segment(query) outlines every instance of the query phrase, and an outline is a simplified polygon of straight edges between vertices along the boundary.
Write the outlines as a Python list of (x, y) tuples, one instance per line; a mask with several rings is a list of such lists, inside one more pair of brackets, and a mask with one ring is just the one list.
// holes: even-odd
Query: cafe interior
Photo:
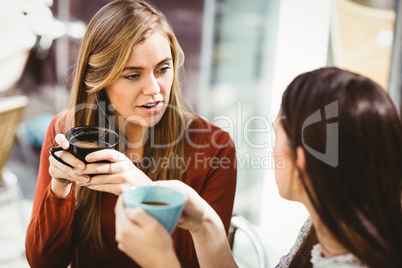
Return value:
[[(297, 74), (325, 66), (335, 66), (365, 75), (381, 85), (402, 113), (402, 5), (396, 0), (224, 0), (151, 0), (164, 13), (172, 26), (186, 56), (184, 67), (183, 94), (197, 113), (229, 133), (236, 144), (237, 168), (237, 185), (231, 231), (232, 251), (239, 267), (275, 267), (280, 257), (288, 252), (308, 214), (303, 205), (282, 199), (275, 184), (272, 151), (273, 136), (271, 126), (277, 114), (284, 89)], [(41, 147), (48, 126), (54, 115), (67, 108), (72, 77), (79, 47), (90, 18), (103, 6), (112, 0), (0, 0), (0, 172), (0, 267), (15, 268), (29, 266), (25, 256), (25, 233), (30, 219), (38, 172)]]

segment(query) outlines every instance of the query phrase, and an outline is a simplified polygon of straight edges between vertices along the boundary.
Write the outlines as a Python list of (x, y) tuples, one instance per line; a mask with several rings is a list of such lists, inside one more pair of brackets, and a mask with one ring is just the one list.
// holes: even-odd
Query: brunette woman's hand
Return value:
[(175, 253), (172, 240), (169, 234), (163, 226), (154, 218), (140, 208), (131, 209), (125, 209), (122, 196), (120, 196), (116, 204), (115, 210), (116, 220), (116, 240), (118, 244), (118, 248), (125, 253), (142, 267), (180, 267), (180, 264)]
[[(134, 186), (145, 185), (152, 184), (152, 180), (133, 164), (133, 162), (122, 153), (113, 149), (105, 149), (88, 154), (85, 159), (90, 164), (87, 164), (80, 174), (84, 176), (91, 174), (92, 175), (90, 180), (86, 182), (80, 181), (77, 182), (78, 185), (87, 187), (93, 190), (107, 192), (119, 195), (125, 190)], [(106, 160), (110, 163), (94, 163), (102, 160)]]
[[(179, 190), (188, 197), (178, 224), (179, 227), (189, 230), (193, 240), (197, 255), (200, 267), (222, 268), (231, 267), (229, 268), (237, 267), (228, 243), (226, 233), (222, 221), (218, 215), (206, 201), (202, 199), (194, 189), (180, 181), (174, 180), (158, 181), (153, 183), (156, 185), (173, 188)], [(174, 263), (174, 268), (177, 264), (174, 261), (176, 256), (172, 254), (172, 242), (167, 232), (159, 222), (150, 216), (144, 211), (138, 208), (133, 210), (124, 209), (122, 197), (120, 197), (115, 207), (116, 217), (116, 239), (119, 245), (119, 248), (140, 264), (146, 267), (159, 267), (157, 265)], [(151, 256), (147, 253), (152, 252)]]
[(182, 214), (178, 222), (178, 226), (183, 229), (190, 231), (190, 233), (196, 233), (200, 231), (204, 228), (206, 224), (212, 220), (216, 220), (220, 221), (219, 217), (211, 206), (192, 188), (186, 184), (180, 181), (176, 180), (166, 180), (162, 181), (156, 181), (155, 184), (161, 186), (173, 188), (181, 192), (187, 196), (187, 200), (184, 206)]
[[(84, 183), (89, 181), (90, 177), (82, 173), (85, 168), (85, 164), (67, 151), (60, 151), (55, 153), (64, 161), (65, 161), (75, 168), (72, 168), (60, 162), (50, 155), (49, 160), (49, 172), (52, 177), (51, 188), (52, 192), (58, 197), (63, 198), (68, 195), (71, 189), (71, 182), (82, 182)], [(57, 134), (55, 140), (59, 146), (66, 150), (69, 148), (69, 142), (63, 134)]]

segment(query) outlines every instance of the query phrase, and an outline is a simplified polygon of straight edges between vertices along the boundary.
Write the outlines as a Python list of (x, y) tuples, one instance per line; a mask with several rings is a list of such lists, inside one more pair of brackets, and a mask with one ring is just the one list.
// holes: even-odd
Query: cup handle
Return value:
[(49, 149), (50, 154), (57, 160), (61, 163), (65, 165), (74, 169), (74, 167), (61, 159), (60, 157), (56, 156), (56, 152), (64, 150), (62, 147), (53, 147)]

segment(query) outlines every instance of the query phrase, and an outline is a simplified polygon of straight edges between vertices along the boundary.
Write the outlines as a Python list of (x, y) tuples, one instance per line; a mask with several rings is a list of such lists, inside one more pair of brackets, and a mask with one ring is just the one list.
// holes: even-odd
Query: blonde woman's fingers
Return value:
[[(60, 162), (52, 156), (49, 157), (49, 172), (58, 172), (54, 169), (57, 169), (61, 173), (63, 174), (57, 174), (59, 179), (60, 178), (68, 178), (66, 179), (75, 178), (90, 178), (85, 174), (81, 174), (82, 170), (85, 166), (82, 162), (71, 155), (71, 154), (64, 152), (59, 157), (64, 161), (75, 167), (76, 168), (72, 168)], [(62, 155), (65, 154), (64, 156)]]
[[(74, 156), (70, 153), (62, 150), (54, 153), (65, 162), (74, 167), (77, 171), (81, 171), (85, 169), (85, 164), (80, 160)], [(53, 157), (51, 156), (48, 158), (56, 160), (51, 163), (58, 166), (60, 169), (65, 170), (66, 170), (66, 172), (72, 168), (58, 161)], [(78, 172), (77, 173), (76, 175), (78, 175)]]
[(109, 162), (111, 163), (93, 163), (86, 165), (85, 170), (84, 170), (80, 173), (85, 174), (100, 174), (109, 175), (119, 173), (124, 171), (123, 167), (119, 163), (115, 163)]
[(67, 139), (64, 134), (57, 134), (55, 138), (55, 140), (58, 144), (61, 147), (66, 150), (67, 149), (69, 148), (69, 143)]
[(53, 178), (58, 179), (66, 179), (70, 181), (73, 181), (88, 182), (90, 178), (86, 175), (76, 175), (74, 174), (74, 170), (62, 164), (60, 166), (60, 164), (57, 160), (52, 157), (48, 160), (50, 161), (49, 172), (49, 173)]
[(87, 155), (85, 159), (88, 162), (95, 162), (103, 160), (107, 160), (113, 162), (117, 162), (129, 159), (125, 156), (125, 155), (113, 149), (106, 149), (102, 150), (96, 151)]

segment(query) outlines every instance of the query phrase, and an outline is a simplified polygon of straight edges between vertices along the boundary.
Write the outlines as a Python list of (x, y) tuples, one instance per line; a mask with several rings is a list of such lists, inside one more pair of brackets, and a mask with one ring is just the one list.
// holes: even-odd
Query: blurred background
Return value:
[[(287, 254), (308, 214), (302, 205), (280, 199), (274, 180), (272, 153), (273, 139), (271, 126), (278, 111), (282, 94), (288, 83), (298, 74), (325, 66), (336, 66), (366, 75), (381, 85), (391, 96), (399, 110), (401, 106), (402, 6), (395, 0), (201, 0), (152, 0), (154, 4), (163, 11), (171, 23), (186, 56), (183, 92), (198, 113), (230, 133), (237, 146), (238, 168), (238, 181), (234, 212), (247, 220), (259, 236), (268, 257), (268, 267), (274, 267), (282, 255)], [(0, 0), (0, 115), (0, 132), (3, 138), (15, 131), (16, 135), (0, 144), (0, 234), (0, 267), (29, 267), (25, 259), (24, 242), (26, 227), (29, 221), (36, 184), (41, 144), (51, 118), (66, 107), (75, 63), (80, 43), (89, 20), (100, 8), (111, 0)], [(247, 236), (239, 232), (233, 252), (241, 267), (258, 267), (258, 258)], [(16, 112), (11, 115), (12, 106)]]

